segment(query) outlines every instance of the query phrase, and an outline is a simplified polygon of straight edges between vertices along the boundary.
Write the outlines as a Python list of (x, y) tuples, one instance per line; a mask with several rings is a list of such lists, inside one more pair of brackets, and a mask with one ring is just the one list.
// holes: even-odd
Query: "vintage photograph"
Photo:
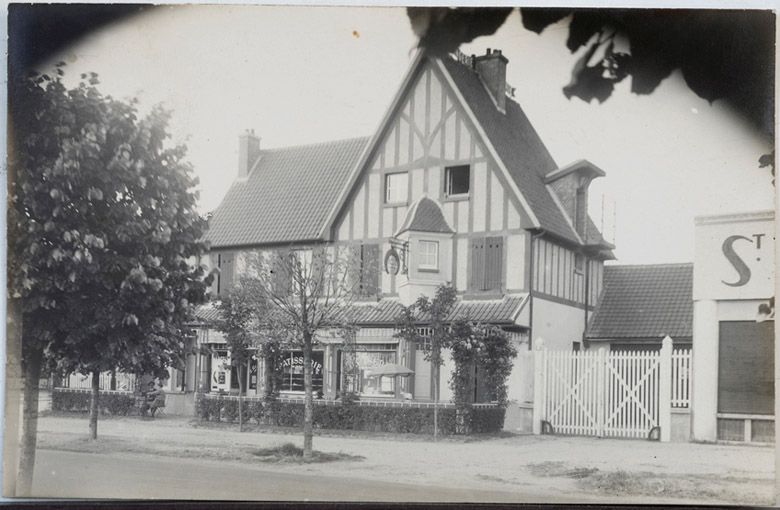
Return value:
[(489, 503), (774, 505), (777, 501), (775, 463), (775, 13), (771, 10), (300, 6), (280, 5), (14, 4), (8, 5), (8, 90), (6, 359), (2, 473), (4, 498)]

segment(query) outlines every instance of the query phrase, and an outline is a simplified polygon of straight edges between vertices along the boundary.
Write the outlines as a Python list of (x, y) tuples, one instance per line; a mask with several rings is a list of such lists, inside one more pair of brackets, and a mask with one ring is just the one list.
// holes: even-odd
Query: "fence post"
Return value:
[(535, 435), (541, 434), (542, 430), (542, 421), (544, 418), (545, 392), (543, 387), (546, 379), (546, 368), (544, 344), (544, 340), (540, 336), (534, 343), (534, 384), (533, 393), (534, 397), (533, 404), (533, 419), (532, 430)]
[(598, 349), (597, 382), (596, 392), (597, 396), (597, 437), (604, 437), (605, 433), (605, 397), (608, 390), (606, 380), (607, 349), (602, 347)]
[(659, 414), (660, 440), (663, 442), (669, 442), (671, 438), (671, 418), (672, 366), (672, 339), (667, 335), (662, 342), (662, 347), (660, 352), (659, 389)]

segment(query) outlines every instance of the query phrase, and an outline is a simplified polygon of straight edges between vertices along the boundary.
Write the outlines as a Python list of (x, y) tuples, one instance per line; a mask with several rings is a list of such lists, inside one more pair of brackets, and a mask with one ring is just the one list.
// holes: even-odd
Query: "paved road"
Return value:
[[(172, 458), (129, 454), (113, 455), (43, 450), (37, 450), (34, 496), (61, 498), (124, 498), (251, 500), (372, 501), (511, 502), (530, 501), (520, 494), (494, 491), (479, 491), (332, 477), (319, 475), (282, 473), (271, 471), (266, 466), (244, 465), (230, 462)], [(530, 500), (550, 502), (550, 497), (537, 497)]]

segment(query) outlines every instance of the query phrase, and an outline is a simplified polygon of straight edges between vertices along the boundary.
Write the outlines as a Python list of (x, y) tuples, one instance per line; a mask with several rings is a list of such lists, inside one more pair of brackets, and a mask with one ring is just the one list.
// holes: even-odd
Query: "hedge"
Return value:
[[(57, 388), (52, 391), (52, 411), (67, 412), (88, 413), (90, 408), (91, 398), (91, 390), (74, 390)], [(134, 394), (130, 392), (110, 391), (100, 391), (98, 404), (99, 408), (99, 413), (105, 415), (117, 415), (124, 416), (132, 414), (136, 411)]]
[[(378, 432), (433, 434), (433, 407), (408, 405), (394, 406), (372, 405), (368, 403), (343, 404), (339, 402), (322, 403), (315, 401), (313, 412), (314, 427), (320, 429), (352, 430)], [(445, 435), (499, 432), (503, 427), (505, 408), (498, 406), (475, 406), (459, 411), (453, 406), (440, 406), (438, 415), (439, 433)], [(245, 397), (243, 401), (245, 422), (253, 421), (257, 424), (290, 427), (302, 427), (304, 406), (300, 401), (266, 401), (257, 398)], [(234, 397), (199, 395), (196, 407), (196, 416), (203, 421), (236, 423), (238, 415), (238, 398)], [(457, 418), (462, 417), (460, 427)]]

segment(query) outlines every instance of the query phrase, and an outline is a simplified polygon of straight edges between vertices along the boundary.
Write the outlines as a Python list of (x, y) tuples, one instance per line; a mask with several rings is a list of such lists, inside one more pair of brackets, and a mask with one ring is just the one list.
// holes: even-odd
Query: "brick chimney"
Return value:
[(255, 162), (260, 152), (260, 138), (256, 136), (253, 129), (250, 129), (239, 135), (239, 154), (238, 177), (239, 179), (243, 179), (247, 178), (252, 166)]
[(477, 72), (490, 93), (498, 109), (504, 114), (506, 110), (506, 67), (508, 62), (507, 58), (503, 56), (501, 50), (488, 48), (485, 55), (478, 56), (474, 58), (474, 67)]
[(595, 165), (586, 160), (579, 160), (548, 173), (545, 177), (545, 183), (550, 186), (558, 197), (564, 210), (569, 217), (576, 231), (586, 242), (589, 235), (587, 218), (588, 210), (588, 192), (591, 181), (596, 178), (604, 176), (605, 172)]

